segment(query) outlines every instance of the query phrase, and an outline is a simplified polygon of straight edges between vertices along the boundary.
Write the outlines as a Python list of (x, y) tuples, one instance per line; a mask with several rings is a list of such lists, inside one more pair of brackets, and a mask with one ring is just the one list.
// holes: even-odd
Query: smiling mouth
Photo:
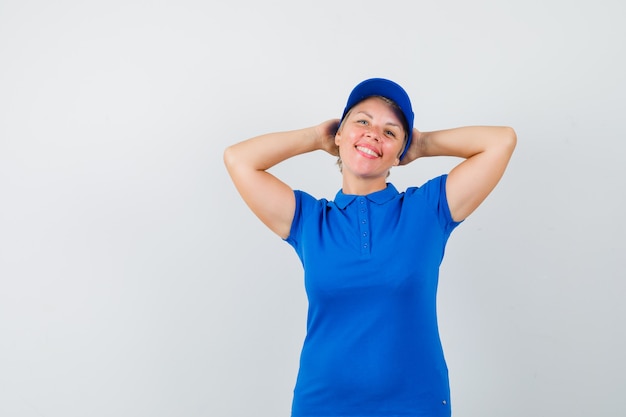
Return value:
[(356, 146), (356, 149), (360, 151), (361, 152), (374, 157), (379, 157), (380, 155), (376, 152), (369, 148), (364, 147), (360, 146)]

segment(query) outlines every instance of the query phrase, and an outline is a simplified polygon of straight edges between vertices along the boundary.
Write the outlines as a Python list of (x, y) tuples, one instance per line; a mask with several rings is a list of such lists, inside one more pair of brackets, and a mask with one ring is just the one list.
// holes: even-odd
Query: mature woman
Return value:
[[(402, 87), (390, 80), (375, 78), (362, 81), (351, 92), (342, 117), (300, 130), (272, 133), (245, 140), (227, 148), (223, 157), (229, 173), (242, 198), (263, 223), (292, 246), (302, 261), (309, 304), (306, 336), (302, 350), (292, 407), (292, 417), (359, 416), (449, 416), (451, 412), (447, 369), (437, 328), (436, 297), (439, 269), (448, 237), (454, 228), (475, 210), (494, 188), (503, 174), (516, 144), (516, 133), (509, 127), (475, 126), (423, 133), (413, 127), (414, 115), (409, 97)], [(269, 168), (289, 158), (316, 150), (322, 150), (339, 157), (343, 185), (333, 200), (317, 199), (302, 191), (295, 190), (268, 172)], [(422, 185), (400, 192), (387, 180), (391, 167), (407, 164), (426, 156), (454, 156), (464, 159), (447, 174), (434, 178)]]

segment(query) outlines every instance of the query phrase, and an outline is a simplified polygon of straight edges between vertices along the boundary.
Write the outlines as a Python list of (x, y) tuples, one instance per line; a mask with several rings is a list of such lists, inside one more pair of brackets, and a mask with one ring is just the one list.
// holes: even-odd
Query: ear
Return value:
[(393, 165), (396, 166), (398, 166), (400, 163), (400, 159), (398, 158), (396, 158)]
[(341, 131), (337, 131), (337, 133), (335, 135), (334, 140), (336, 145), (339, 146), (340, 142), (340, 139)]

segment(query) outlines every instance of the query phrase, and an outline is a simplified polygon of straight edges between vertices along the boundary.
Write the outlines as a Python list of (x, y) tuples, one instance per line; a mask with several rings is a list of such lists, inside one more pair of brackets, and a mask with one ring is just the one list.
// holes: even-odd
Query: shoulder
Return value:
[(295, 204), (295, 210), (289, 234), (285, 240), (298, 250), (302, 236), (306, 229), (315, 228), (315, 224), (319, 222), (323, 215), (329, 202), (325, 199), (318, 199), (305, 191), (299, 190), (294, 190)]
[(447, 178), (447, 173), (429, 180), (421, 186), (408, 188), (405, 192), (405, 204), (410, 204), (410, 207), (419, 207), (423, 210), (427, 210), (437, 216), (439, 222), (445, 230), (449, 232), (462, 222), (453, 221), (448, 202), (446, 186)]
[(323, 211), (330, 205), (333, 205), (334, 203), (324, 198), (317, 198), (307, 192), (300, 190), (294, 190), (294, 195), (296, 203), (295, 211), (295, 215), (298, 219), (298, 221), (303, 217), (307, 217), (312, 214)]
[(412, 186), (407, 188), (402, 194), (409, 197), (418, 196), (423, 196), (429, 198), (434, 197), (438, 199), (442, 196), (445, 197), (446, 183), (448, 175), (444, 174), (437, 177), (431, 179), (419, 186)]
[(310, 205), (310, 204), (317, 205), (326, 205), (330, 202), (324, 198), (319, 198), (319, 199), (307, 192), (302, 190), (293, 190), (297, 202), (301, 204), (305, 204)]

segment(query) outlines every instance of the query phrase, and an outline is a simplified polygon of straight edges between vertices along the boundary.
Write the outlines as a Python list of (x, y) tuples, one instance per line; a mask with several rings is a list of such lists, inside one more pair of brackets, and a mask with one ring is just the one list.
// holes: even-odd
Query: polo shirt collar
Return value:
[[(387, 183), (387, 187), (384, 189), (364, 196), (367, 198), (367, 199), (377, 204), (383, 204), (391, 200), (398, 195), (398, 191), (391, 183)], [(342, 190), (339, 190), (335, 197), (334, 201), (338, 208), (345, 209), (350, 203), (356, 199), (360, 195), (348, 194), (344, 194)]]

